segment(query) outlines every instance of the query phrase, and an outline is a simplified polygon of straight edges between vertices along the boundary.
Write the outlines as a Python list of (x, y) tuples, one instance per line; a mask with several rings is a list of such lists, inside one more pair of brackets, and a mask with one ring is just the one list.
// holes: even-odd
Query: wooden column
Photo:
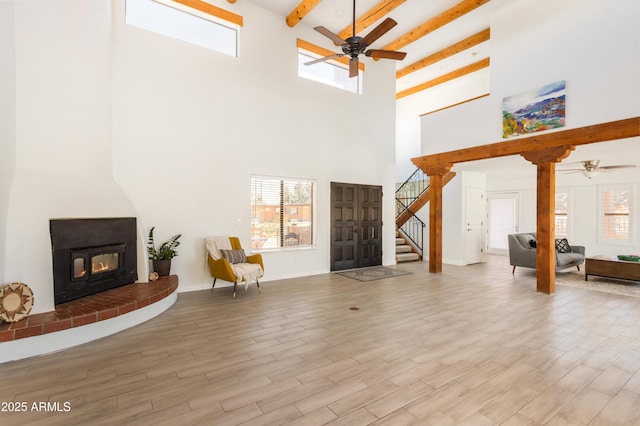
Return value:
[(440, 165), (423, 170), (429, 177), (429, 268), (429, 272), (434, 273), (442, 273), (442, 191), (444, 183), (443, 176), (447, 174), (452, 166), (450, 163), (445, 165)]
[(429, 177), (430, 196), (429, 205), (429, 272), (434, 273), (442, 273), (442, 199), (443, 177), (440, 175), (433, 175)]
[(537, 291), (542, 293), (551, 294), (555, 293), (555, 267), (556, 263), (555, 240), (555, 186), (556, 172), (555, 167), (556, 163), (567, 157), (574, 148), (573, 146), (563, 146), (522, 153), (523, 157), (537, 166), (537, 223), (536, 238), (537, 242), (536, 257), (537, 281)]

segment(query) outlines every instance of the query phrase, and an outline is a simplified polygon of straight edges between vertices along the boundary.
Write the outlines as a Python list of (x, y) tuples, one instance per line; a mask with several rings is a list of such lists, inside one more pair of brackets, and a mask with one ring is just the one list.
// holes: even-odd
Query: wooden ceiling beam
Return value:
[(302, 0), (298, 5), (286, 18), (286, 22), (289, 27), (294, 27), (298, 23), (312, 10), (319, 4), (321, 0)]
[(436, 78), (399, 92), (395, 95), (397, 100), (402, 98), (433, 87), (463, 76), (480, 70), (489, 67), (490, 63), (490, 58), (486, 58), (448, 73)]
[(229, 3), (234, 4), (236, 1), (237, 0), (227, 0)]
[(521, 155), (526, 152), (535, 151), (570, 145), (574, 146), (640, 136), (640, 116), (626, 119), (572, 129), (561, 130), (484, 145), (420, 157), (412, 158), (412, 162), (428, 174), (428, 170), (440, 167), (444, 164), (451, 164), (514, 155)]
[(470, 48), (486, 41), (490, 40), (490, 29), (488, 28), (475, 34), (449, 46), (399, 70), (396, 73), (396, 78), (398, 79), (402, 77), (438, 62)]
[(464, 0), (451, 8), (427, 21), (407, 33), (383, 47), (382, 50), (398, 50), (411, 43), (460, 17), (489, 2), (489, 0)]
[[(356, 21), (355, 33), (358, 34), (362, 31), (376, 22), (388, 14), (393, 10), (406, 1), (407, 0), (383, 0), (368, 11), (359, 17)], [(345, 39), (353, 35), (353, 31), (352, 24), (350, 24), (337, 34), (343, 39)]]

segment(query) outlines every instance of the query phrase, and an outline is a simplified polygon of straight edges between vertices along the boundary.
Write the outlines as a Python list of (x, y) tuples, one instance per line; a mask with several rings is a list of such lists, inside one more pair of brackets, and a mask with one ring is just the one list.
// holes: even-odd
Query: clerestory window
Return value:
[(243, 24), (243, 16), (237, 15), (201, 0), (126, 0), (126, 23), (140, 28), (235, 57), (238, 57), (238, 33)]
[(364, 69), (364, 65), (360, 61), (359, 68), (359, 76), (351, 78), (349, 76), (349, 60), (346, 56), (310, 65), (305, 65), (307, 62), (337, 53), (299, 39), (297, 40), (298, 54), (298, 76), (304, 78), (315, 81), (361, 95), (362, 91), (361, 79)]

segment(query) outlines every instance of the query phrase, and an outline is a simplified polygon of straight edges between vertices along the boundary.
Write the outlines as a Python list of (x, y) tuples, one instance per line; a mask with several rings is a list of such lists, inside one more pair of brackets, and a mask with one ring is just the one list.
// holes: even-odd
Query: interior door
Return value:
[(484, 198), (482, 189), (477, 187), (468, 186), (466, 189), (466, 203), (465, 222), (466, 226), (465, 241), (465, 264), (481, 263), (483, 259), (483, 213), (482, 215)]
[(330, 267), (331, 271), (336, 271), (371, 266), (382, 265), (382, 187), (376, 186), (331, 182), (331, 258)]
[(496, 193), (494, 194), (488, 194), (488, 237), (487, 252), (493, 254), (508, 254), (508, 244), (507, 235), (518, 232), (517, 222), (518, 214), (518, 193)]

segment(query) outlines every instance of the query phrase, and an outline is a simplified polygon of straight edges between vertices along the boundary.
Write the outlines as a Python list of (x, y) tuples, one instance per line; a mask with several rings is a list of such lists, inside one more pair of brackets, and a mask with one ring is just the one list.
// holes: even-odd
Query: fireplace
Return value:
[(137, 279), (136, 218), (92, 218), (90, 219), (50, 219), (50, 229), (53, 253), (54, 299), (55, 305), (135, 282)]

